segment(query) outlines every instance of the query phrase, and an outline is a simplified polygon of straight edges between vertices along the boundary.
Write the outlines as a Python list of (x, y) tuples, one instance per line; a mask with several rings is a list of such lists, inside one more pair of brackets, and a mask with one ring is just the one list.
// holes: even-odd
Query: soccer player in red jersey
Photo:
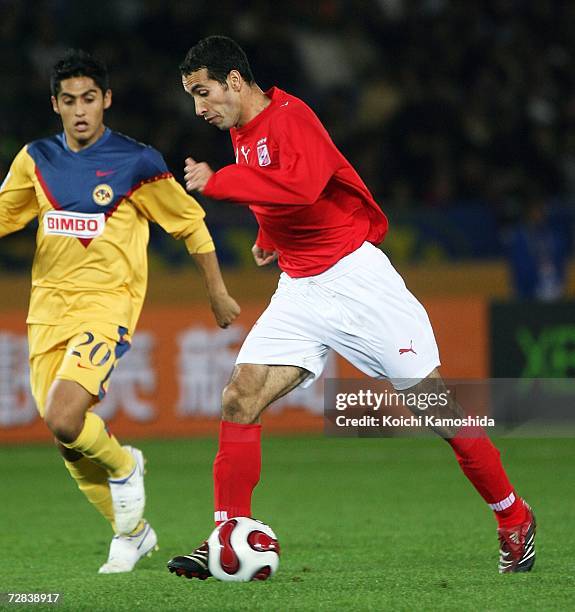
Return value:
[[(219, 129), (230, 131), (237, 163), (214, 172), (206, 163), (187, 158), (185, 170), (186, 189), (217, 199), (247, 204), (258, 220), (259, 232), (252, 251), (257, 265), (266, 265), (277, 258), (282, 273), (276, 293), (241, 347), (230, 382), (223, 392), (223, 415), (214, 467), (216, 524), (236, 516), (251, 516), (251, 494), (260, 477), (260, 415), (267, 406), (299, 385), (309, 385), (321, 374), (329, 348), (334, 350), (371, 377), (390, 380), (396, 389), (419, 393), (434, 391), (442, 384), (437, 368), (441, 364), (434, 335), (425, 309), (408, 290), (384, 253), (375, 246), (383, 240), (388, 228), (387, 219), (354, 168), (337, 149), (319, 119), (303, 101), (275, 87), (265, 92), (257, 86), (244, 52), (231, 38), (213, 35), (193, 46), (180, 67), (184, 89), (193, 98), (196, 114)], [(464, 473), (496, 515), (500, 545), (499, 573), (530, 571), (534, 563), (535, 518), (529, 506), (516, 493), (505, 472), (498, 452), (481, 427), (434, 427), (451, 446)], [(204, 579), (210, 576), (206, 544), (189, 554), (171, 559), (167, 567), (176, 574)], [(454, 400), (444, 407), (429, 408), (428, 414), (456, 418), (464, 414)]]

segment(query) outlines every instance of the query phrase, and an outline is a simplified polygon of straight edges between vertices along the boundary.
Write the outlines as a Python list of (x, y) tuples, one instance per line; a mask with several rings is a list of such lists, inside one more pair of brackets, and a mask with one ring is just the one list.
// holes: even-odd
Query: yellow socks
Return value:
[[(89, 411), (85, 417), (84, 427), (75, 441), (64, 446), (75, 450), (84, 455), (79, 460), (72, 462), (64, 460), (66, 467), (81, 491), (92, 505), (109, 521), (115, 532), (114, 514), (110, 489), (108, 478), (121, 479), (129, 475), (135, 467), (135, 461), (131, 453), (122, 448), (116, 438), (107, 432), (103, 420), (97, 415)], [(137, 533), (144, 524), (141, 520), (132, 533)]]
[(107, 476), (114, 479), (120, 479), (129, 475), (135, 466), (135, 461), (131, 454), (121, 447), (116, 438), (107, 432), (103, 420), (93, 412), (86, 412), (84, 427), (77, 439), (64, 446), (76, 450), (102, 468), (107, 472)]
[(139, 534), (144, 528), (146, 523), (143, 519), (142, 519), (130, 534), (127, 535), (132, 536)]
[[(114, 515), (110, 490), (108, 482), (108, 474), (106, 470), (86, 457), (83, 457), (78, 460), (73, 462), (65, 460), (64, 463), (70, 474), (77, 484), (80, 490), (88, 500), (110, 523), (115, 532), (115, 528)], [(144, 527), (144, 522), (142, 519), (130, 535), (137, 534)]]
[(114, 515), (110, 490), (108, 482), (108, 473), (104, 468), (94, 463), (86, 457), (83, 457), (74, 462), (64, 461), (65, 465), (73, 479), (75, 480), (80, 490), (86, 497), (91, 504), (111, 523), (112, 527), (115, 532)]

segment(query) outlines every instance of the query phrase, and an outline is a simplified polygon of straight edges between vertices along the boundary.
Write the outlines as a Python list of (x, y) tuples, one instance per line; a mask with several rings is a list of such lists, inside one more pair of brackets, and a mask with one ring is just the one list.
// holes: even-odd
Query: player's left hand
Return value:
[(236, 301), (228, 293), (220, 293), (210, 296), (210, 305), (218, 326), (222, 328), (226, 328), (237, 318), (241, 311), (240, 307)]
[(214, 172), (206, 162), (196, 162), (193, 158), (189, 157), (184, 161), (186, 161), (184, 169), (185, 173), (184, 178), (187, 191), (196, 191), (203, 192), (204, 189), (207, 183)]

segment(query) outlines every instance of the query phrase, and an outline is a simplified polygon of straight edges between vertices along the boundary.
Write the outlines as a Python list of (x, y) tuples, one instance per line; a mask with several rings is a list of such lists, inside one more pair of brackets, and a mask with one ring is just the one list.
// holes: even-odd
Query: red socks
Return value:
[(220, 423), (219, 448), (213, 466), (215, 499), (215, 523), (219, 524), (235, 516), (251, 516), (251, 499), (252, 493), (259, 480), (261, 468), (261, 425), (238, 424), (226, 421)]
[(454, 438), (446, 440), (452, 447), (462, 470), (467, 477), (494, 512), (500, 528), (514, 526), (523, 522), (525, 517), (524, 506), (521, 499), (516, 494), (506, 474), (500, 459), (500, 454), (487, 436), (486, 432), (481, 427), (463, 427)]
[[(220, 425), (219, 448), (214, 463), (215, 509), (216, 525), (235, 516), (251, 516), (251, 499), (252, 493), (259, 480), (261, 468), (261, 425), (248, 425), (222, 421)], [(522, 523), (525, 519), (525, 510), (521, 499), (515, 493), (502, 465), (499, 452), (481, 427), (463, 427), (454, 438), (446, 440), (452, 447), (462, 470), (467, 477), (494, 512), (500, 528), (511, 527)]]

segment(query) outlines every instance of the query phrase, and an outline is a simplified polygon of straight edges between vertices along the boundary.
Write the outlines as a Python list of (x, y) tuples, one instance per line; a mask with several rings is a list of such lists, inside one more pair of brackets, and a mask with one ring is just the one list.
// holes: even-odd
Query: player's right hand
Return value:
[(220, 294), (210, 296), (210, 305), (218, 326), (222, 328), (226, 328), (237, 318), (241, 311), (240, 307), (236, 301), (227, 293), (218, 293)]
[(279, 254), (275, 251), (267, 251), (255, 244), (252, 248), (252, 252), (255, 262), (258, 266), (262, 266), (267, 265), (276, 260)]
[(214, 173), (208, 164), (204, 162), (196, 162), (193, 158), (189, 157), (185, 159), (184, 175), (184, 179), (187, 191), (191, 192), (196, 191), (203, 192), (204, 189), (209, 180)]

